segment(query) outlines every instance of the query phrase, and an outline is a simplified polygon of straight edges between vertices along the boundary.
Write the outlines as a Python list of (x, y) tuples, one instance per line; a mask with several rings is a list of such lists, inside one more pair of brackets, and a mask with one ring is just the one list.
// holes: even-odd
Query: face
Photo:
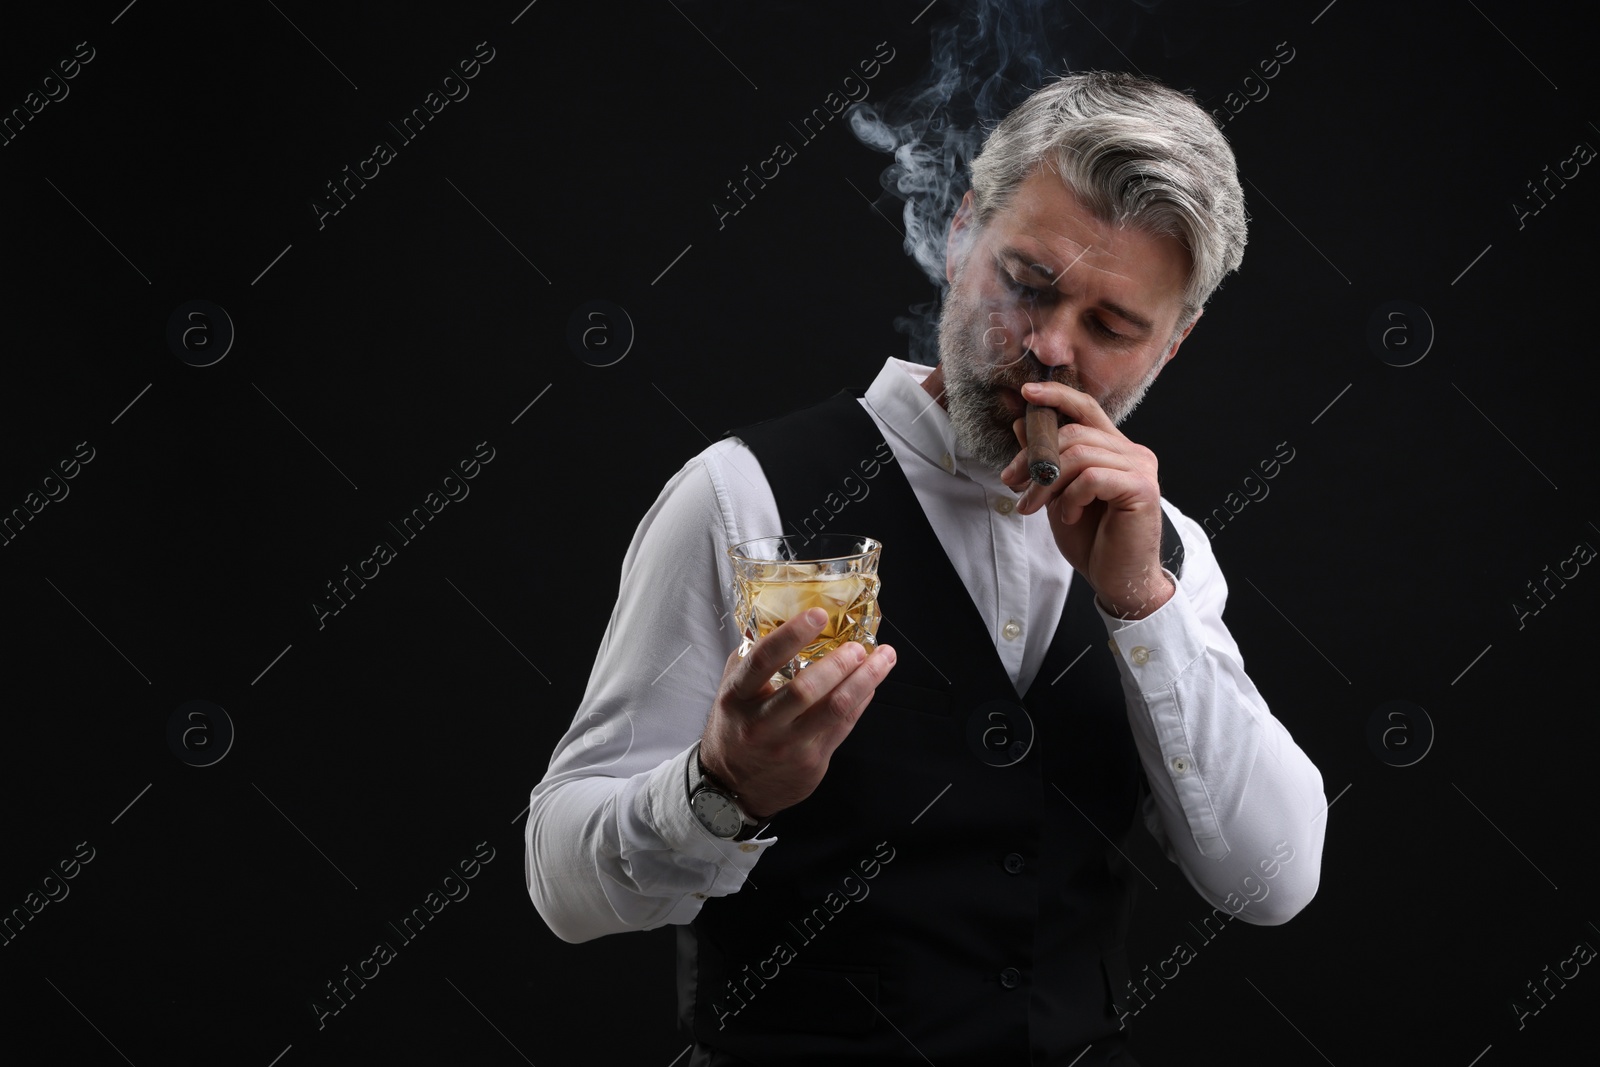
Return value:
[(1044, 377), (1087, 392), (1116, 424), (1129, 415), (1193, 325), (1176, 334), (1191, 258), (1178, 240), (1114, 226), (1094, 218), (1051, 170), (1040, 168), (1019, 186), (1009, 204), (982, 228), (975, 223), (969, 192), (952, 224), (946, 269), (951, 286), (941, 313), (939, 343), (944, 398), (958, 442), (981, 463), (998, 472), (1021, 450), (1013, 425), (1027, 407), (1019, 392), (1022, 383)]

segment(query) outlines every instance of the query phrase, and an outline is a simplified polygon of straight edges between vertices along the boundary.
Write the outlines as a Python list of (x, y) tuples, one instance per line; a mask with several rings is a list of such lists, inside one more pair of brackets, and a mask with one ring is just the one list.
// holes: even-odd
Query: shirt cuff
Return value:
[(687, 789), (689, 759), (694, 758), (696, 747), (692, 746), (676, 757), (660, 765), (649, 773), (643, 794), (648, 824), (653, 825), (666, 848), (687, 859), (716, 866), (717, 872), (707, 896), (727, 895), (739, 888), (766, 848), (778, 839), (772, 836), (740, 842), (718, 838), (707, 830), (694, 815), (689, 805)]
[(1139, 691), (1146, 694), (1171, 684), (1186, 667), (1206, 651), (1201, 623), (1176, 576), (1163, 567), (1163, 572), (1174, 586), (1174, 593), (1162, 606), (1143, 619), (1125, 620), (1106, 612), (1095, 597), (1094, 604), (1110, 635), (1109, 646), (1124, 668), (1123, 674), (1135, 682)]

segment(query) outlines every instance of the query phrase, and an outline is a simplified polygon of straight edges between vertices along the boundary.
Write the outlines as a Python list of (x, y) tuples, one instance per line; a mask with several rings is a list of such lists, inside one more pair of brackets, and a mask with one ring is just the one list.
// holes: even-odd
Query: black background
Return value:
[[(83, 841), (95, 858), (0, 949), (8, 1045), (42, 1043), (67, 1063), (673, 1062), (687, 1041), (676, 1029), (669, 929), (567, 946), (546, 930), (524, 889), (521, 811), (582, 696), (632, 530), (667, 477), (725, 429), (870, 380), (885, 356), (906, 351), (891, 321), (932, 289), (901, 248), (899, 206), (877, 186), (886, 159), (836, 121), (721, 229), (711, 202), (886, 40), (896, 53), (872, 85), (873, 101), (919, 79), (952, 3), (818, 4), (185, 4), (113, 3), (9, 10), (0, 44), (0, 107), (8, 114), (83, 40), (95, 58), (0, 151), (7, 344), (0, 386), (0, 510), (10, 515), (82, 441), (94, 450), (61, 499), (11, 527), (0, 557), (6, 625), (5, 915)], [(1599, 139), (1592, 41), (1556, 4), (1309, 2), (1049, 5), (1064, 67), (1142, 69), (1218, 108), (1283, 41), (1295, 57), (1228, 125), (1253, 218), (1248, 255), (1125, 431), (1161, 456), (1164, 493), (1197, 520), (1224, 504), (1282, 441), (1296, 456), (1212, 541), (1232, 587), (1227, 620), (1272, 708), (1323, 771), (1331, 808), (1319, 896), (1284, 928), (1229, 927), (1131, 1020), (1145, 1062), (1521, 1064), (1584, 1047), (1600, 984), (1585, 968), (1520, 1027), (1510, 1001), (1581, 943), (1600, 944), (1588, 830), (1593, 809), (1592, 564), (1518, 622), (1527, 584), (1599, 538), (1589, 366), (1599, 179), (1586, 166), (1518, 226), (1523, 185)], [(482, 841), (494, 854), (470, 889), (320, 1030), (310, 1003)], [(319, 621), (313, 602), (483, 440), (496, 458), (348, 607)], [(484, 40), (495, 57), (398, 157), (321, 227), (310, 204)], [(1160, 888), (1142, 893), (1129, 962), (1158, 965), (1209, 909), (1152, 846), (1132, 857)], [(224, 307), (238, 334), (224, 360), (195, 368), (166, 342), (169, 316), (191, 299)], [(223, 707), (237, 735), (219, 763), (187, 766), (167, 740), (168, 719), (191, 699)], [(624, 308), (636, 334), (623, 360), (597, 368), (566, 339), (573, 312), (596, 298)], [(1422, 361), (1400, 368), (1427, 332), (1413, 312), (1385, 355), (1366, 339), (1374, 312), (1395, 299), (1423, 308), (1437, 334)], [(1436, 736), (1413, 713), (1385, 748), (1368, 743), (1373, 711), (1395, 699), (1425, 708)]]

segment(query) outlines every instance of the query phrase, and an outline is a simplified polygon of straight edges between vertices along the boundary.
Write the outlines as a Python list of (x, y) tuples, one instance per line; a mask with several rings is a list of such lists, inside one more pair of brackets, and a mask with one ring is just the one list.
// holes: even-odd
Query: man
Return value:
[[(533, 795), (526, 837), (531, 899), (556, 935), (575, 942), (618, 931), (678, 925), (680, 1016), (695, 1040), (694, 1065), (925, 1062), (1130, 1064), (1123, 1027), (1137, 996), (1122, 949), (1137, 871), (1118, 844), (1140, 820), (1220, 918), (1282, 924), (1309, 902), (1318, 884), (1326, 807), (1320, 774), (1264, 705), (1220, 616), (1227, 591), (1202, 529), (1160, 497), (1155, 456), (1116, 429), (1187, 337), (1212, 290), (1242, 259), (1245, 216), (1232, 153), (1210, 119), (1187, 96), (1131, 75), (1079, 74), (1041, 88), (995, 128), (972, 167), (973, 184), (951, 225), (937, 368), (888, 359), (870, 388), (728, 436), (684, 465), (643, 518), (623, 564), (619, 599), (575, 719)], [(784, 530), (808, 538), (822, 526), (883, 541), (880, 645), (869, 654), (849, 643), (774, 691), (770, 673), (819, 632), (822, 619), (794, 618), (738, 657), (727, 546)], [(1027, 482), (1022, 415), (1028, 401), (1059, 411), (1060, 475), (1048, 488)]]

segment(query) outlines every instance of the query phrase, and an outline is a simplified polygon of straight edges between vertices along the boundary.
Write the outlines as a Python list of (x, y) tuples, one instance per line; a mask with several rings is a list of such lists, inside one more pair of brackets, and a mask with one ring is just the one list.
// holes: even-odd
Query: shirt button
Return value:
[(757, 844), (750, 842), (744, 842), (739, 845), (740, 851), (747, 853), (757, 851), (759, 847)]
[(1021, 975), (1019, 969), (1012, 967), (1008, 967), (999, 972), (999, 981), (1001, 986), (1006, 989), (1015, 989), (1020, 983)]
[(1007, 873), (1015, 875), (1021, 872), (1025, 865), (1024, 857), (1018, 853), (1013, 852), (1008, 854), (1004, 857), (1003, 864)]
[(1022, 626), (1014, 619), (1009, 621), (1002, 627), (1002, 633), (1005, 638), (1009, 640), (1014, 640), (1022, 634)]
[(696, 899), (703, 900), (707, 899), (707, 894), (699, 892), (695, 892), (693, 895)]
[(955, 467), (955, 463), (953, 458), (950, 453), (946, 452), (943, 456), (940, 461), (941, 466), (949, 473), (954, 473)]
[(1108, 638), (1108, 646), (1114, 655), (1120, 655), (1120, 649), (1114, 638)]
[(1008, 498), (1002, 497), (996, 502), (995, 509), (1001, 514), (1011, 514), (1015, 509), (1015, 502)]
[(1144, 646), (1135, 646), (1130, 653), (1130, 658), (1133, 663), (1138, 666), (1142, 666), (1147, 664), (1150, 657), (1150, 650)]
[(1187, 772), (1190, 767), (1190, 763), (1188, 759), (1182, 756), (1172, 758), (1170, 765), (1175, 774), (1180, 776)]

